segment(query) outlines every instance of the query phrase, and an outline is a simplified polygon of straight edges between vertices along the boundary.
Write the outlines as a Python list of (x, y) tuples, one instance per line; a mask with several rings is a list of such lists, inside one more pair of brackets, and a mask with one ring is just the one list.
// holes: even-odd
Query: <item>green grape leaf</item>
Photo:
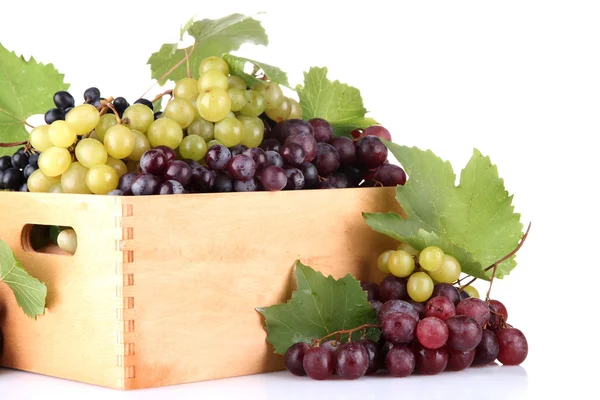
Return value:
[[(242, 57), (235, 56), (230, 54), (225, 54), (221, 57), (229, 64), (231, 74), (239, 76), (245, 81), (248, 86), (252, 88), (257, 84), (264, 83), (264, 80), (257, 78), (257, 73), (262, 70), (262, 73), (267, 77), (269, 81), (274, 82), (291, 89), (288, 79), (287, 74), (279, 68), (268, 64)], [(254, 66), (255, 73), (249, 74), (244, 71), (245, 67), (248, 63)]]
[[(54, 107), (53, 96), (55, 92), (68, 89), (69, 85), (63, 82), (64, 75), (59, 73), (52, 64), (46, 64), (39, 63), (32, 57), (28, 60), (8, 50), (0, 44), (0, 143), (10, 143), (28, 140), (28, 133), (25, 127), (25, 121), (33, 115), (46, 113), (50, 109)], [(6, 148), (0, 147), (0, 156), (15, 153), (16, 147)]]
[(10, 248), (4, 241), (0, 240), (0, 280), (7, 284), (12, 290), (16, 298), (17, 303), (29, 317), (36, 319), (38, 315), (42, 315), (44, 313), (47, 291), (46, 285), (27, 273)]
[(153, 102), (153, 112), (155, 113), (161, 111), (162, 111), (162, 101), (163, 97), (162, 96), (157, 99), (157, 100)]
[[(406, 171), (409, 177), (405, 185), (397, 187), (396, 198), (408, 216), (407, 220), (393, 213), (364, 213), (363, 217), (368, 225), (376, 231), (410, 244), (420, 251), (429, 245), (439, 246), (444, 252), (453, 256), (460, 262), (462, 271), (477, 278), (489, 280), (492, 272), (483, 270), (515, 249), (523, 235), (523, 225), (520, 221), (520, 214), (514, 212), (512, 202), (513, 196), (508, 194), (496, 166), (475, 148), (470, 160), (462, 171), (459, 185), (455, 186), (456, 176), (450, 163), (443, 161), (430, 150), (424, 151), (415, 147), (402, 146), (384, 141), (387, 146)], [(498, 265), (495, 277), (503, 278), (517, 265), (514, 256)]]
[[(185, 31), (195, 39), (194, 44), (184, 49), (178, 49), (178, 43), (165, 44), (149, 58), (148, 63), (151, 67), (152, 78), (157, 79), (161, 86), (168, 80), (176, 81), (188, 76), (188, 63), (190, 74), (198, 79), (200, 62), (208, 56), (220, 56), (225, 53), (238, 49), (243, 43), (252, 43), (258, 45), (268, 45), (268, 38), (265, 31), (260, 22), (248, 16), (240, 14), (232, 14), (217, 20), (205, 19), (186, 24), (181, 29), (181, 38)], [(188, 62), (185, 63), (186, 51), (188, 55)]]
[(358, 128), (365, 128), (379, 123), (373, 119), (365, 117), (366, 112), (361, 95), (358, 89), (338, 81), (330, 81), (327, 77), (327, 68), (311, 67), (308, 72), (304, 72), (304, 86), (297, 85), (297, 90), (303, 113), (303, 118), (307, 120), (318, 117), (326, 119), (333, 126), (335, 136), (348, 136), (351, 131)]
[[(276, 353), (283, 355), (292, 344), (299, 342), (309, 343), (314, 339), (319, 339), (339, 330), (356, 328), (364, 324), (377, 324), (376, 311), (368, 303), (366, 292), (362, 290), (359, 282), (349, 274), (336, 281), (332, 276), (326, 277), (321, 273), (297, 261), (296, 266), (297, 287), (288, 303), (275, 305), (256, 309), (265, 317), (267, 337), (267, 341), (273, 345)], [(380, 331), (376, 328), (368, 328), (367, 337), (375, 341), (379, 339)], [(361, 331), (353, 333), (353, 339), (360, 339)]]

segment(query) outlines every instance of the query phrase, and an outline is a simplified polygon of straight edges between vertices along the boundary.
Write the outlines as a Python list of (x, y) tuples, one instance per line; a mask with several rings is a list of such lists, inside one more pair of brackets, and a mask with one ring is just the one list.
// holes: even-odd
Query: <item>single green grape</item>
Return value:
[(438, 283), (446, 283), (451, 284), (455, 282), (460, 277), (461, 271), (461, 267), (459, 262), (453, 257), (449, 255), (445, 255), (442, 265), (434, 271), (429, 271), (429, 275)]
[(62, 120), (57, 120), (50, 125), (48, 129), (48, 137), (50, 141), (54, 147), (68, 148), (76, 142), (77, 138), (77, 133), (73, 126), (66, 122)]
[(188, 100), (175, 98), (168, 103), (165, 109), (163, 114), (164, 116), (173, 120), (179, 124), (183, 129), (187, 128), (194, 120), (196, 117), (196, 112), (195, 108), (192, 103)]
[(205, 141), (200, 136), (196, 135), (189, 135), (183, 139), (179, 147), (179, 151), (181, 155), (184, 159), (189, 159), (197, 161), (201, 160), (205, 155), (207, 151), (207, 145)]
[(51, 187), (58, 182), (60, 182), (60, 178), (54, 177), (49, 177), (45, 175), (39, 168), (30, 175), (27, 181), (27, 185), (30, 192), (43, 193), (48, 193)]
[(48, 192), (51, 193), (64, 193), (62, 189), (61, 183), (59, 182), (58, 182), (51, 186)]
[(245, 90), (234, 88), (229, 88), (227, 92), (231, 100), (231, 110), (236, 112), (242, 110), (246, 106), (247, 102), (245, 94)]
[(86, 176), (89, 169), (85, 167), (79, 162), (73, 162), (67, 170), (62, 175), (60, 179), (61, 186), (64, 193), (83, 194), (91, 194), (91, 192), (87, 186), (86, 181)]
[(470, 297), (476, 298), (480, 298), (480, 295), (477, 289), (474, 287), (470, 285), (469, 286), (463, 287), (460, 289), (467, 293)]
[(29, 142), (33, 148), (41, 152), (42, 152), (53, 146), (52, 142), (51, 142), (48, 134), (50, 125), (41, 125), (36, 127), (30, 132), (29, 137)]
[(405, 242), (400, 242), (397, 248), (397, 250), (403, 250), (407, 252), (412, 256), (417, 257), (419, 256), (420, 252), (413, 247), (409, 244)]
[(391, 273), (388, 267), (388, 263), (390, 255), (395, 251), (392, 250), (389, 250), (382, 252), (379, 256), (377, 260), (377, 266), (380, 271), (386, 274), (387, 274)]
[(415, 262), (413, 257), (407, 252), (403, 250), (398, 250), (391, 253), (388, 260), (388, 269), (394, 276), (402, 278), (410, 276), (413, 272), (415, 268)]
[(244, 92), (246, 99), (247, 103), (240, 111), (241, 114), (247, 116), (252, 116), (257, 117), (265, 111), (265, 101), (264, 96), (255, 90), (247, 90)]
[(179, 146), (183, 138), (183, 131), (180, 125), (175, 121), (167, 117), (163, 117), (158, 119), (152, 123), (148, 130), (147, 136), (151, 146), (154, 148), (163, 145), (175, 149)]
[(107, 165), (113, 168), (117, 173), (119, 177), (120, 177), (126, 173), (127, 173), (127, 167), (125, 163), (120, 159), (117, 159), (109, 156), (107, 160), (106, 165)]
[(77, 236), (75, 231), (71, 227), (63, 230), (58, 234), (57, 239), (57, 244), (59, 248), (66, 252), (70, 254), (75, 254), (77, 249)]
[(246, 82), (240, 76), (234, 75), (230, 75), (228, 78), (228, 87), (230, 88), (234, 88), (239, 89), (243, 91), (245, 91), (247, 88)]
[(132, 153), (128, 157), (129, 160), (140, 161), (142, 156), (146, 151), (151, 149), (150, 143), (146, 135), (136, 130), (132, 130), (132, 134), (134, 135), (134, 147)]
[(96, 165), (90, 168), (86, 176), (86, 184), (93, 194), (105, 195), (109, 192), (116, 189), (118, 187), (119, 177), (116, 171), (108, 165), (103, 164), (101, 165)]
[(152, 110), (147, 105), (137, 103), (130, 106), (124, 111), (123, 116), (124, 121), (128, 125), (131, 130), (136, 130), (143, 133), (146, 133), (148, 128), (154, 120), (154, 114)]
[(204, 58), (200, 64), (199, 70), (199, 74), (202, 75), (206, 72), (210, 70), (217, 70), (221, 72), (225, 76), (229, 75), (230, 71), (229, 65), (225, 60), (220, 57), (216, 56), (210, 56), (205, 58)]
[(277, 83), (273, 82), (268, 82), (263, 84), (257, 85), (254, 88), (256, 91), (262, 94), (265, 100), (265, 110), (274, 110), (279, 108), (283, 102), (285, 96), (284, 95), (281, 88)]
[(75, 107), (66, 115), (65, 120), (68, 123), (73, 127), (78, 135), (82, 135), (90, 133), (97, 125), (100, 119), (99, 111), (91, 104), (82, 104)]
[(215, 124), (214, 133), (214, 138), (225, 146), (229, 148), (237, 145), (241, 143), (243, 137), (244, 129), (244, 125), (237, 119), (228, 117), (220, 121)]
[(259, 147), (263, 140), (264, 136), (264, 123), (260, 118), (256, 117), (239, 116), (238, 119), (242, 124), (244, 128), (241, 143), (249, 148)]
[(133, 151), (135, 144), (135, 139), (131, 129), (124, 125), (117, 125), (112, 127), (106, 132), (104, 140), (104, 146), (109, 156), (119, 159), (127, 158)]
[(407, 291), (409, 296), (413, 301), (420, 302), (424, 302), (428, 300), (431, 296), (434, 288), (434, 284), (431, 278), (427, 273), (423, 272), (416, 272), (411, 275), (408, 279), (407, 284)]
[(214, 138), (214, 123), (207, 121), (200, 117), (198, 117), (188, 126), (187, 131), (188, 135), (197, 135), (203, 138), (207, 142)]
[(186, 77), (178, 80), (173, 91), (173, 97), (178, 98), (190, 100), (194, 100), (198, 97), (199, 93), (198, 88), (198, 81), (195, 79)]
[(287, 118), (288, 119), (302, 119), (302, 108), (300, 104), (295, 99), (289, 98), (290, 104), (291, 105), (290, 112)]
[(95, 132), (99, 141), (103, 143), (105, 134), (110, 128), (118, 124), (117, 117), (113, 114), (106, 114), (101, 116), (99, 122), (95, 128)]
[(198, 80), (198, 87), (199, 94), (209, 88), (219, 88), (224, 90), (228, 90), (228, 81), (227, 76), (220, 71), (215, 69), (211, 69), (213, 70), (208, 70), (203, 73)]
[(61, 147), (52, 147), (40, 154), (38, 161), (39, 169), (48, 177), (58, 177), (64, 173), (69, 167), (71, 165), (72, 159), (70, 152), (66, 149)]
[(231, 100), (226, 90), (219, 88), (210, 88), (200, 93), (196, 103), (198, 109), (201, 117), (206, 120), (212, 122), (216, 122), (222, 120), (231, 110)]
[(441, 267), (444, 260), (444, 252), (439, 247), (435, 246), (428, 246), (421, 251), (419, 257), (419, 263), (421, 267), (425, 270), (430, 272), (436, 270)]
[(285, 97), (282, 102), (279, 108), (274, 109), (265, 111), (266, 115), (272, 120), (277, 123), (287, 120), (290, 114), (292, 106), (291, 102), (289, 98)]
[(75, 155), (77, 160), (86, 168), (90, 168), (95, 165), (105, 164), (108, 156), (108, 154), (104, 146), (100, 141), (90, 138), (86, 138), (81, 140), (77, 145), (75, 149)]

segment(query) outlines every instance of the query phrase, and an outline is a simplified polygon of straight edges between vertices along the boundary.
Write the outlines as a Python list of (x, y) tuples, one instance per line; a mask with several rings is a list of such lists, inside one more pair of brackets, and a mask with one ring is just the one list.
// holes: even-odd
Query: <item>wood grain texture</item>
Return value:
[[(401, 211), (394, 197), (395, 188), (361, 188), (354, 189), (212, 194), (114, 198), (95, 196), (0, 193), (0, 205), (18, 204), (0, 230), (0, 238), (8, 242), (31, 273), (47, 283), (50, 291), (47, 313), (36, 322), (23, 316), (5, 287), (0, 290), (0, 296), (9, 308), (1, 327), (7, 334), (3, 365), (15, 368), (127, 390), (246, 375), (282, 369), (283, 361), (265, 340), (264, 321), (255, 308), (287, 301), (295, 284), (293, 266), (296, 260), (337, 278), (350, 273), (359, 279), (379, 281), (382, 277), (376, 268), (376, 257), (384, 250), (395, 247), (395, 242), (371, 230), (364, 222), (361, 212)], [(20, 231), (26, 223), (72, 225), (78, 233), (80, 246), (74, 257), (27, 253), (20, 246)]]

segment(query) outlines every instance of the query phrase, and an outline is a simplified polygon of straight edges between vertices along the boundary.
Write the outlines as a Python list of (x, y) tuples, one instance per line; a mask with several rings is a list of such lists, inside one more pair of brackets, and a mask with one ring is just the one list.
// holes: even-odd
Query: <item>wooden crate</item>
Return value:
[[(266, 341), (262, 317), (254, 308), (287, 301), (294, 284), (293, 265), (296, 259), (337, 279), (350, 272), (360, 280), (381, 279), (374, 265), (379, 252), (395, 246), (394, 242), (371, 230), (362, 219), (361, 212), (399, 211), (393, 188), (357, 188), (351, 189), (133, 197), (0, 192), (0, 238), (8, 243), (29, 272), (48, 285), (46, 313), (35, 321), (24, 315), (6, 285), (0, 285), (0, 323), (4, 333), (5, 345), (1, 366), (125, 390), (169, 385), (252, 374), (283, 369), (283, 361)], [(73, 226), (78, 236), (78, 250), (74, 256), (34, 252), (28, 241), (28, 224)]]

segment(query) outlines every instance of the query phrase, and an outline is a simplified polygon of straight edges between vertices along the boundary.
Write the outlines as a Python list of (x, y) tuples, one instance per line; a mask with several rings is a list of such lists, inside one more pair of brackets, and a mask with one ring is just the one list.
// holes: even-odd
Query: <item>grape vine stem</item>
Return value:
[(173, 90), (169, 89), (164, 92), (157, 95), (155, 97), (151, 102), (153, 103), (157, 101), (164, 96), (167, 95), (171, 96), (172, 99), (173, 95)]
[(351, 334), (358, 331), (363, 330), (366, 332), (366, 329), (371, 328), (379, 328), (379, 325), (375, 324), (365, 324), (351, 329), (335, 331), (319, 339), (314, 339), (312, 342), (313, 346), (318, 345), (323, 341), (327, 339), (335, 336), (339, 342), (339, 337), (344, 334), (348, 334), (348, 341), (352, 340), (351, 339)]
[(28, 141), (24, 141), (20, 142), (2, 143), (0, 143), (0, 147), (5, 148), (13, 147), (18, 146), (24, 145), (28, 143)]
[[(188, 54), (186, 50), (186, 56), (176, 64), (168, 71), (159, 78), (157, 80), (151, 87), (146, 90), (146, 92), (139, 98), (142, 98), (153, 88), (161, 81), (167, 77), (182, 64), (188, 60)], [(194, 50), (195, 46), (195, 42), (191, 47), (189, 51), (190, 55)]]

